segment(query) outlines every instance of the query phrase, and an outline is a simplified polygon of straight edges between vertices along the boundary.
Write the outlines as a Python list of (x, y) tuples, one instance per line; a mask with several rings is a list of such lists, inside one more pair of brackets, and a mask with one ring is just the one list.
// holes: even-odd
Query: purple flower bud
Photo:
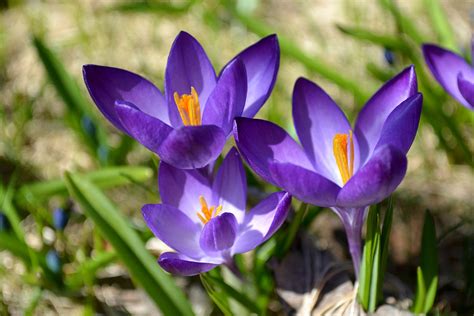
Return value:
[(11, 225), (8, 218), (7, 217), (1, 210), (0, 212), (0, 232), (7, 232), (11, 229)]
[(62, 263), (58, 253), (54, 250), (52, 249), (48, 251), (46, 255), (46, 262), (47, 266), (53, 273), (58, 274), (61, 272), (62, 267)]
[(64, 230), (69, 220), (70, 215), (70, 211), (62, 208), (56, 208), (53, 212), (53, 227), (57, 230)]

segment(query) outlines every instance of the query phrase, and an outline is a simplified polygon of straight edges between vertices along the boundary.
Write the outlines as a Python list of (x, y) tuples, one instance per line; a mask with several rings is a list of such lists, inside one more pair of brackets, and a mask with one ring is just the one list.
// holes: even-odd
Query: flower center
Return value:
[(196, 126), (201, 125), (201, 113), (200, 106), (197, 93), (193, 86), (191, 88), (191, 94), (183, 94), (180, 96), (176, 91), (174, 94), (174, 99), (180, 115), (184, 125), (187, 126)]
[[(350, 178), (353, 174), (354, 168), (354, 151), (353, 134), (350, 129), (349, 134), (336, 134), (333, 139), (333, 148), (334, 156), (344, 185)], [(349, 145), (348, 142), (348, 137), (349, 139)]]
[(208, 207), (208, 205), (204, 197), (202, 195), (198, 197), (201, 205), (201, 212), (197, 212), (197, 215), (203, 224), (205, 224), (214, 217), (218, 216), (222, 209), (222, 206), (220, 205), (216, 207), (214, 206)]

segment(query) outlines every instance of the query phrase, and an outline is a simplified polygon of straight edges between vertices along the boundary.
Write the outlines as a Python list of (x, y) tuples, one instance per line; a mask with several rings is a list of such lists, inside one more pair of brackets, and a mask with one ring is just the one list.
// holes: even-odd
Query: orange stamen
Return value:
[(220, 205), (216, 207), (214, 206), (209, 207), (204, 197), (202, 195), (198, 197), (201, 205), (201, 212), (197, 212), (197, 215), (203, 224), (205, 224), (214, 217), (218, 216), (222, 210), (222, 206)]
[(193, 86), (191, 88), (191, 94), (183, 94), (180, 96), (176, 91), (174, 94), (174, 100), (178, 109), (181, 118), (185, 126), (196, 126), (201, 125), (201, 114), (200, 105), (197, 93)]
[[(348, 181), (353, 174), (354, 170), (354, 150), (353, 135), (352, 131), (349, 131), (349, 134), (335, 134), (333, 141), (333, 148), (334, 156), (344, 185)], [(348, 144), (348, 137), (349, 139), (349, 147)]]

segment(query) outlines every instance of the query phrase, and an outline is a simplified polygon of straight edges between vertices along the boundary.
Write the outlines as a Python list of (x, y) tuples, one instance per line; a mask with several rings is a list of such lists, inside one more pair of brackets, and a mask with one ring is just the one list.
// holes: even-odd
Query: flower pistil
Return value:
[[(354, 151), (353, 134), (351, 129), (348, 134), (336, 134), (333, 139), (333, 150), (335, 159), (344, 184), (352, 177), (354, 169)], [(348, 137), (349, 139), (349, 145), (348, 142)]]
[(179, 112), (181, 118), (185, 126), (196, 126), (201, 125), (201, 114), (200, 105), (197, 93), (193, 86), (191, 88), (191, 94), (183, 94), (180, 96), (176, 91), (174, 94), (174, 99)]

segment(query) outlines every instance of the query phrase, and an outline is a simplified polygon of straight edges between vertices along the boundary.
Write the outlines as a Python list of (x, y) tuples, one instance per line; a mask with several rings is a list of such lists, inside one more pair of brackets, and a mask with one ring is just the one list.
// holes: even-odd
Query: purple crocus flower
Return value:
[[(474, 64), (469, 64), (464, 58), (453, 52), (432, 44), (425, 44), (422, 48), (425, 60), (434, 77), (449, 94), (457, 100), (464, 106), (470, 110), (474, 110)], [(474, 63), (474, 37), (471, 42), (471, 61)]]
[(91, 96), (103, 115), (116, 127), (126, 133), (157, 154), (164, 161), (178, 168), (189, 169), (204, 167), (219, 156), (232, 129), (234, 116), (253, 117), (268, 98), (275, 82), (279, 66), (280, 51), (276, 35), (268, 36), (244, 50), (229, 62), (217, 77), (211, 62), (198, 41), (186, 32), (181, 32), (176, 38), (171, 48), (165, 73), (164, 96), (155, 85), (138, 75), (123, 69), (94, 65), (84, 65), (83, 70), (84, 80)]
[(417, 83), (414, 68), (409, 67), (386, 83), (367, 103), (359, 114), (353, 130), (344, 114), (338, 106), (319, 86), (304, 78), (298, 79), (294, 87), (293, 100), (293, 115), (294, 123), (301, 145), (296, 142), (279, 126), (263, 120), (240, 118), (236, 119), (234, 134), (240, 153), (257, 174), (269, 182), (284, 189), (302, 201), (324, 207), (331, 207), (341, 219), (345, 227), (356, 274), (359, 270), (361, 233), (367, 207), (372, 204), (380, 202), (392, 193), (404, 177), (407, 166), (406, 154), (414, 139), (421, 114), (422, 96), (417, 91)]
[(162, 268), (171, 273), (188, 276), (206, 272), (221, 264), (225, 264), (234, 270), (232, 258), (234, 254), (248, 252), (270, 238), (286, 219), (291, 202), (291, 196), (285, 192), (277, 192), (270, 195), (250, 210), (246, 211), (247, 182), (242, 162), (236, 149), (232, 148), (223, 161), (214, 178), (205, 176), (201, 171), (177, 169), (164, 162), (159, 163), (159, 189), (163, 204), (147, 204), (142, 209), (145, 221), (156, 237), (161, 240), (176, 251), (163, 253), (158, 261)]

